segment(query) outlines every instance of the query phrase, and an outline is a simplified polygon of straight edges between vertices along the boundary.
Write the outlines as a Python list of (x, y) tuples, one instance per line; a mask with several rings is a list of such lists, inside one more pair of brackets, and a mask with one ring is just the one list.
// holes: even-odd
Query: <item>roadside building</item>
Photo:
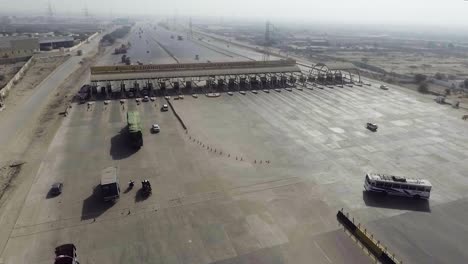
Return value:
[(74, 46), (75, 45), (75, 41), (73, 37), (69, 36), (61, 36), (59, 37), (48, 37), (40, 38), (39, 40), (40, 50), (50, 50), (62, 48), (69, 48)]
[(27, 58), (32, 56), (35, 52), (39, 51), (39, 43), (37, 38), (33, 38), (24, 36), (18, 36), (14, 37), (0, 37), (0, 60), (11, 60)]

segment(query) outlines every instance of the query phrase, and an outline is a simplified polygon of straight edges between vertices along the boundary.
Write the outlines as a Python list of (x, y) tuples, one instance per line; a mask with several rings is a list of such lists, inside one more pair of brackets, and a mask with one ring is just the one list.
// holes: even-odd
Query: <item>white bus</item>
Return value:
[(378, 192), (380, 193), (410, 197), (419, 198), (429, 199), (432, 187), (431, 183), (427, 180), (421, 179), (411, 179), (397, 176), (371, 173), (366, 174), (364, 187), (366, 191)]

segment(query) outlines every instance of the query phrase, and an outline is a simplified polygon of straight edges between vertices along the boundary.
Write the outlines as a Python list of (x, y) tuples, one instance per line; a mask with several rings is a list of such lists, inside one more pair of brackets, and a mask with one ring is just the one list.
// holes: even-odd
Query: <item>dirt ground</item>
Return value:
[(57, 56), (59, 57), (45, 58), (38, 58), (33, 60), (31, 66), (26, 72), (24, 76), (12, 88), (9, 92), (8, 95), (4, 101), (6, 108), (22, 103), (24, 99), (28, 98), (28, 97), (35, 87), (51, 73), (61, 64), (69, 57), (63, 56)]
[(425, 74), (429, 76), (434, 76), (437, 72), (445, 74), (457, 76), (457, 78), (463, 78), (467, 76), (468, 66), (464, 57), (456, 56), (445, 54), (440, 54), (429, 52), (398, 52), (394, 51), (384, 52), (367, 52), (352, 51), (348, 52), (340, 52), (332, 54), (335, 57), (342, 58), (348, 60), (362, 62), (379, 67), (389, 72), (411, 76), (418, 73)]
[(20, 62), (19, 62), (11, 64), (0, 64), (0, 76), (4, 76), (3, 79), (0, 79), (0, 87), (2, 87), (6, 85), (10, 80), (21, 68), (26, 62), (24, 61)]

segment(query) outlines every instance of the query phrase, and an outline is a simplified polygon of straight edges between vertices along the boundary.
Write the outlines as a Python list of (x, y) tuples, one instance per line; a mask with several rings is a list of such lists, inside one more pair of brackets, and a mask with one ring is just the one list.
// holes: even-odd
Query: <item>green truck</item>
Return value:
[(127, 113), (127, 124), (128, 134), (129, 140), (131, 145), (136, 148), (140, 148), (143, 144), (142, 127), (139, 111), (130, 111), (128, 112)]

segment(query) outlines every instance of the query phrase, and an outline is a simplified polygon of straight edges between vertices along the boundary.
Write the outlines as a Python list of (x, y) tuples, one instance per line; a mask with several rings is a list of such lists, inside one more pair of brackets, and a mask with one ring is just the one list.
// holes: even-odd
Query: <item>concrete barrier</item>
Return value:
[(5, 86), (0, 89), (0, 101), (2, 101), (7, 96), (9, 91), (19, 79), (23, 76), (25, 72), (30, 66), (33, 59), (33, 57), (31, 57), (23, 66), (13, 77)]
[(186, 126), (181, 118), (175, 110), (172, 104), (169, 99), (166, 99), (166, 100), (172, 111), (180, 123), (182, 125), (183, 129), (187, 131), (187, 127)]
[(337, 214), (337, 219), (352, 236), (356, 238), (357, 241), (367, 248), (367, 249), (380, 263), (385, 264), (402, 264), (403, 262), (395, 258), (394, 254), (389, 253), (386, 247), (383, 246), (379, 241), (375, 239), (373, 235), (368, 232), (361, 224), (354, 224), (354, 217), (352, 220), (349, 218), (349, 214), (343, 212), (343, 210), (339, 210)]

